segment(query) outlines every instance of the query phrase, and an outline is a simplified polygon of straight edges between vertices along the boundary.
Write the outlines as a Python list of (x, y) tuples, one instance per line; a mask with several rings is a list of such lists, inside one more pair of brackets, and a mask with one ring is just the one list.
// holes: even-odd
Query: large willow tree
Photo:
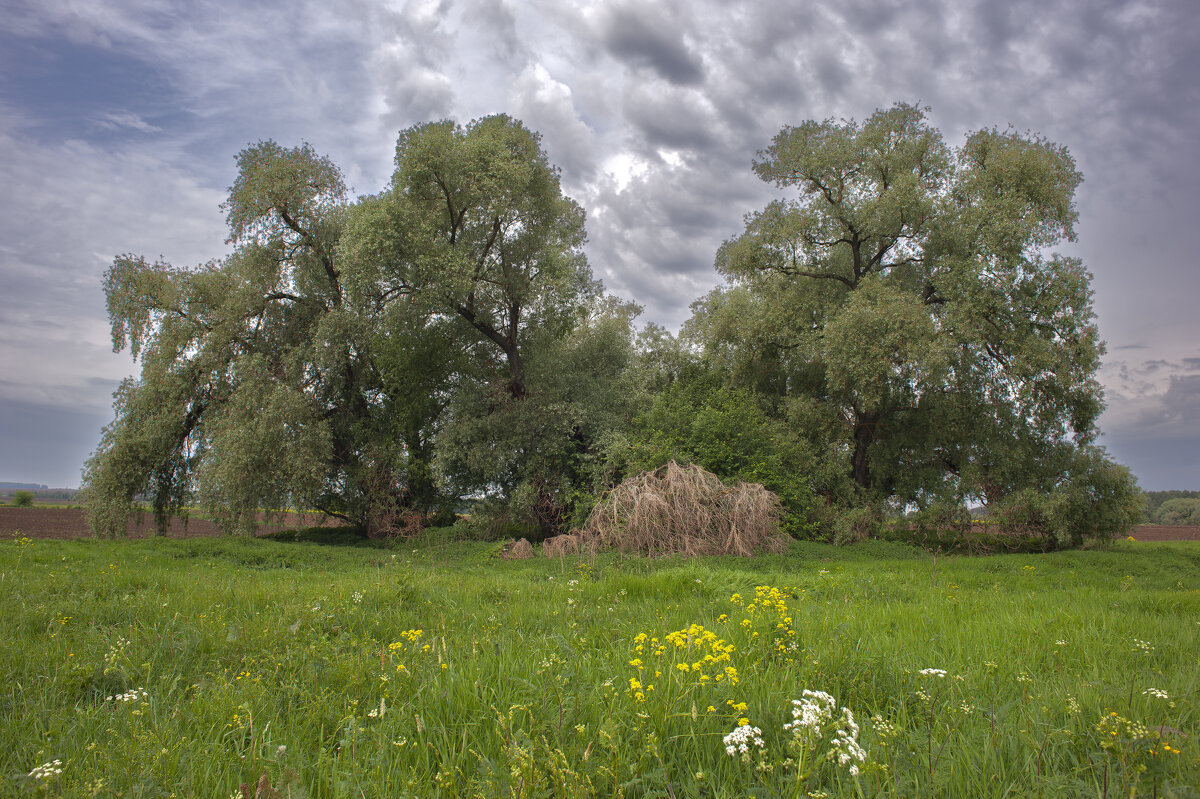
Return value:
[(757, 175), (790, 193), (747, 218), (745, 232), (720, 248), (716, 267), (730, 282), (698, 304), (690, 329), (710, 353), (788, 414), (798, 435), (810, 438), (845, 470), (846, 483), (825, 489), (920, 504), (947, 497), (996, 499), (1022, 488), (1052, 489), (1087, 453), (1103, 403), (1094, 375), (1103, 349), (1094, 320), (1088, 274), (1077, 259), (1047, 254), (1048, 247), (1074, 238), (1074, 192), (1082, 179), (1066, 149), (1038, 137), (994, 130), (972, 132), (960, 148), (949, 148), (918, 107), (896, 105), (861, 122), (811, 121), (782, 130), (754, 166)]
[[(116, 414), (84, 472), (93, 526), (104, 535), (120, 534), (136, 497), (148, 495), (159, 521), (197, 499), (229, 530), (252, 530), (258, 508), (313, 507), (370, 526), (382, 512), (408, 508), (423, 511), (453, 500), (453, 468), (436, 471), (436, 448), (448, 427), (469, 441), (465, 427), (538, 394), (539, 363), (567, 358), (587, 335), (600, 295), (583, 255), (583, 211), (561, 192), (557, 170), (548, 163), (537, 135), (510, 118), (497, 115), (462, 126), (447, 122), (417, 126), (400, 133), (393, 186), (379, 195), (350, 202), (339, 169), (307, 146), (288, 150), (272, 142), (258, 143), (238, 155), (238, 175), (225, 205), (233, 254), (191, 270), (126, 254), (117, 258), (104, 279), (115, 350), (127, 348), (141, 363), (141, 377), (125, 381), (116, 395)], [(580, 423), (568, 421), (534, 440), (545, 451), (580, 436)], [(491, 446), (490, 463), (515, 460), (512, 424), (507, 439)], [(495, 486), (498, 478), (490, 472), (461, 482)], [(571, 406), (573, 398), (560, 392), (546, 407)]]

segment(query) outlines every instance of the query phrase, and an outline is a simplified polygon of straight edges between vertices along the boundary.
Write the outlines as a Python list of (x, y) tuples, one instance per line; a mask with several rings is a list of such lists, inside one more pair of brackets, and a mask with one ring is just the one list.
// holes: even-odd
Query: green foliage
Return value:
[(1144, 512), (1143, 521), (1149, 523), (1175, 525), (1200, 524), (1200, 491), (1152, 491), (1143, 493)]
[(1078, 454), (1066, 478), (1048, 494), (1027, 488), (1008, 496), (996, 505), (992, 517), (1001, 527), (1039, 534), (1057, 546), (1078, 546), (1088, 540), (1109, 540), (1127, 533), (1140, 519), (1142, 511), (1141, 492), (1128, 468), (1112, 462), (1101, 447), (1089, 447)]
[(340, 171), (306, 144), (290, 150), (268, 141), (251, 146), (238, 155), (238, 174), (225, 205), (233, 254), (190, 271), (128, 255), (116, 258), (105, 282), (115, 350), (127, 347), (142, 363), (141, 379), (124, 383), (117, 396), (114, 418), (84, 474), (93, 528), (106, 536), (121, 535), (135, 495), (149, 495), (159, 524), (195, 500), (228, 531), (250, 532), (259, 508), (314, 507), (377, 531), (395, 529), (397, 519), (448, 511), (462, 494), (498, 490), (507, 497), (524, 487), (552, 527), (566, 512), (596, 441), (622, 413), (620, 380), (635, 311), (602, 299), (583, 254), (583, 211), (561, 192), (557, 170), (547, 162), (538, 136), (507, 116), (494, 116), (461, 127), (448, 122), (414, 126), (399, 135), (392, 187), (378, 195), (349, 201)]
[(1141, 518), (1141, 493), (1129, 468), (1110, 461), (1102, 447), (1088, 447), (1077, 454), (1066, 479), (1050, 496), (1051, 518), (1056, 536), (1063, 542), (1076, 546), (1089, 539), (1109, 540), (1127, 533)]
[(1160, 506), (1156, 515), (1156, 522), (1165, 525), (1200, 525), (1200, 499), (1177, 498), (1166, 501)]
[(814, 508), (819, 504), (812, 487), (819, 466), (811, 450), (780, 421), (770, 418), (752, 392), (722, 387), (709, 376), (678, 381), (654, 398), (648, 409), (634, 418), (626, 436), (610, 441), (610, 466), (616, 479), (655, 469), (673, 459), (682, 464), (695, 463), (727, 482), (759, 483), (778, 495), (785, 509), (784, 528), (795, 537), (810, 538), (820, 534)]
[(32, 491), (25, 490), (15, 490), (12, 496), (12, 505), (15, 507), (33, 507), (35, 495)]
[(759, 391), (778, 418), (793, 418), (793, 432), (850, 481), (825, 480), (829, 497), (852, 504), (927, 507), (940, 502), (962, 507), (972, 497), (993, 501), (1026, 488), (1047, 492), (1067, 479), (1096, 433), (1101, 391), (1094, 376), (1103, 348), (1094, 322), (1088, 274), (1077, 260), (1044, 254), (1045, 249), (1074, 236), (1074, 191), (1081, 179), (1067, 150), (1036, 136), (990, 130), (971, 133), (961, 149), (950, 149), (919, 108), (899, 103), (862, 121), (811, 121), (782, 130), (754, 166), (759, 177), (793, 193), (749, 217), (744, 234), (722, 245), (716, 267), (731, 282), (697, 303), (686, 332), (738, 387)]

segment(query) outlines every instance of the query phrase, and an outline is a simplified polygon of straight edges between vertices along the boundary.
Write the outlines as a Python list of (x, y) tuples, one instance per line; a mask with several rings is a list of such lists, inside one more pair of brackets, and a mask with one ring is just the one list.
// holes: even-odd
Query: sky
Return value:
[(811, 119), (858, 119), (898, 101), (923, 105), (950, 145), (960, 145), (969, 131), (993, 127), (1038, 133), (1069, 149), (1085, 179), (1077, 194), (1078, 240), (1056, 249), (1081, 258), (1093, 275), (1094, 305), (1108, 351), (1099, 376), (1107, 398), (1100, 441), (1150, 489), (1200, 489), (1200, 275), (1191, 240), (1200, 215), (1200, 8), (1193, 0), (1126, 2), (1102, 0), (815, 0), (811, 2), (474, 0), (244, 2), (236, 0), (6, 0), (0, 20), (0, 398), (0, 479), (74, 488), (111, 415), (112, 393), (121, 379), (139, 372), (128, 352), (114, 353), (100, 280), (116, 254), (135, 253), (191, 267), (228, 254), (221, 204), (235, 176), (234, 155), (251, 143), (270, 138), (288, 147), (308, 142), (340, 166), (355, 194), (376, 194), (389, 182), (397, 132), (419, 122), (509, 113), (539, 132), (565, 188), (588, 212), (588, 261), (610, 292), (643, 305), (643, 319), (675, 329), (689, 316), (689, 304), (719, 282), (712, 263), (718, 245), (741, 232), (744, 216), (782, 194), (751, 174), (751, 161), (781, 128)]

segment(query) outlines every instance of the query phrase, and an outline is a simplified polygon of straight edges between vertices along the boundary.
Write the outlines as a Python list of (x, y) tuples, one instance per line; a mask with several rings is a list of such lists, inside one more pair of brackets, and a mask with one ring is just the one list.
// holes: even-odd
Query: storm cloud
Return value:
[[(1200, 101), (1200, 10), (1188, 0), (1013, 2), (928, 0), (899, 4), (878, 0), (658, 3), (537, 0), (417, 0), (331, 4), (302, 0), (277, 8), (218, 0), (137, 4), (107, 0), (14, 0), (0, 19), (0, 210), (0, 400), (29, 420), (18, 437), (12, 424), (0, 428), (0, 479), (76, 485), (81, 456), (99, 437), (67, 444), (49, 432), (58, 413), (71, 431), (105, 414), (118, 381), (138, 368), (126, 355), (111, 353), (100, 278), (117, 253), (136, 252), (187, 266), (227, 252), (219, 204), (234, 175), (234, 154), (251, 142), (269, 138), (290, 146), (306, 141), (341, 165), (356, 193), (374, 193), (387, 185), (397, 131), (422, 121), (509, 112), (539, 131), (568, 191), (588, 210), (589, 260), (610, 291), (645, 306), (643, 319), (675, 328), (687, 318), (689, 303), (718, 283), (712, 260), (719, 243), (739, 233), (745, 216), (781, 194), (752, 176), (750, 162), (782, 126), (810, 119), (861, 118), (898, 100), (930, 106), (930, 119), (954, 146), (971, 130), (994, 126), (1036, 132), (1069, 148), (1086, 179), (1078, 194), (1078, 241), (1062, 247), (1091, 270), (1099, 324), (1110, 350), (1100, 377), (1108, 390), (1103, 439), (1151, 488), (1200, 487), (1200, 464), (1180, 451), (1188, 430), (1200, 430), (1200, 336), (1193, 309), (1200, 285), (1189, 236), (1198, 212)], [(37, 451), (37, 424), (58, 460)]]

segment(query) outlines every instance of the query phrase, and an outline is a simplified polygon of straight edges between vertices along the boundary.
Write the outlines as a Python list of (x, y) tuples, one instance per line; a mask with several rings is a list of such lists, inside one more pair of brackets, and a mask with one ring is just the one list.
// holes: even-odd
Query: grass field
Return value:
[(1200, 545), (1121, 543), (1104, 550), (980, 558), (937, 558), (897, 544), (874, 543), (845, 548), (798, 543), (787, 556), (686, 561), (625, 558), (499, 561), (488, 544), (428, 541), (391, 548), (221, 538), (124, 542), (4, 540), (0, 555), (0, 796), (230, 797), (265, 776), (279, 797), (540, 796), (1179, 796), (1200, 796), (1200, 724), (1195, 711), (1200, 678)]

